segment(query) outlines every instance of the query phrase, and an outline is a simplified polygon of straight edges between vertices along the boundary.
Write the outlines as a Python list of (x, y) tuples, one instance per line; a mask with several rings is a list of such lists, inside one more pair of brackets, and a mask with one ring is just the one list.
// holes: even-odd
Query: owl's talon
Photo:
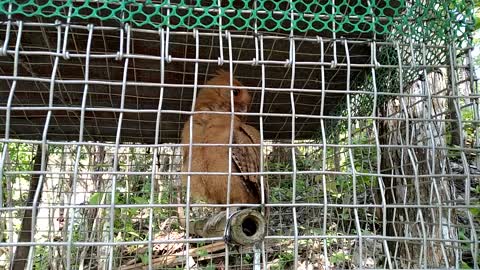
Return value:
[(230, 244), (231, 244), (231, 221), (233, 216), (239, 212), (239, 210), (234, 210), (236, 211), (232, 211), (229, 217), (227, 218), (225, 226), (224, 234), (223, 238), (225, 243)]

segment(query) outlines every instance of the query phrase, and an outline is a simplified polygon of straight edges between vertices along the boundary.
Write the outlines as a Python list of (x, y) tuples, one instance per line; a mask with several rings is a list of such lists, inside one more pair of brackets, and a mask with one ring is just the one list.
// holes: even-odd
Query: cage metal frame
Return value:
[[(253, 144), (238, 145), (232, 143), (232, 132), (230, 132), (230, 142), (228, 146), (231, 152), (231, 146), (259, 146), (263, 149), (269, 146), (290, 147), (292, 160), (296, 160), (295, 146), (311, 146), (321, 148), (324, 153), (322, 163), (323, 168), (326, 168), (327, 147), (347, 147), (352, 166), (349, 172), (337, 172), (325, 169), (319, 170), (298, 171), (294, 161), (292, 171), (287, 172), (263, 171), (264, 159), (261, 160), (261, 171), (255, 174), (263, 178), (268, 175), (291, 175), (293, 184), (293, 198), (291, 203), (270, 203), (265, 206), (275, 206), (292, 207), (295, 232), (292, 236), (267, 236), (267, 239), (294, 239), (294, 265), (298, 265), (298, 250), (299, 240), (318, 239), (322, 240), (339, 238), (344, 239), (358, 239), (359, 243), (360, 255), (362, 252), (364, 239), (374, 239), (381, 240), (385, 250), (389, 269), (394, 267), (387, 243), (388, 240), (409, 240), (426, 242), (453, 243), (463, 243), (470, 244), (473, 250), (472, 254), (478, 254), (478, 238), (475, 227), (471, 221), (472, 240), (445, 239), (439, 238), (386, 236), (386, 214), (384, 214), (382, 235), (362, 236), (359, 218), (358, 209), (365, 208), (378, 208), (385, 212), (390, 208), (397, 208), (401, 209), (410, 208), (458, 209), (463, 208), (467, 209), (479, 207), (471, 203), (466, 195), (464, 204), (431, 206), (419, 203), (414, 205), (390, 205), (386, 203), (385, 194), (381, 180), (382, 177), (396, 177), (396, 175), (388, 175), (381, 172), (380, 159), (381, 149), (407, 149), (413, 164), (415, 159), (413, 149), (438, 150), (461, 150), (463, 167), (468, 168), (468, 162), (464, 152), (480, 152), (462, 144), (459, 148), (446, 146), (405, 144), (401, 145), (385, 145), (380, 143), (378, 139), (377, 121), (389, 121), (393, 120), (424, 123), (456, 121), (452, 119), (432, 119), (433, 112), (429, 106), (425, 118), (410, 119), (408, 110), (405, 106), (404, 98), (414, 98), (430, 100), (437, 98), (454, 99), (456, 114), (460, 115), (461, 106), (458, 99), (465, 97), (458, 93), (451, 95), (439, 95), (431, 94), (427, 85), (426, 94), (396, 93), (378, 91), (375, 81), (376, 70), (380, 68), (398, 68), (402, 71), (402, 61), (397, 65), (383, 65), (376, 60), (376, 45), (394, 46), (400, 55), (400, 46), (406, 46), (412, 48), (419, 45), (424, 52), (429, 48), (448, 49), (451, 63), (457, 63), (455, 59), (457, 50), (466, 50), (468, 63), (453, 66), (452, 64), (436, 65), (430, 65), (426, 63), (413, 64), (407, 68), (422, 70), (427, 78), (427, 68), (452, 68), (452, 87), (454, 92), (458, 92), (455, 74), (458, 69), (472, 69), (471, 48), (460, 48), (450, 45), (401, 44), (397, 42), (377, 41), (358, 41), (340, 38), (306, 37), (289, 36), (289, 57), (284, 61), (274, 61), (264, 60), (263, 40), (268, 38), (275, 39), (285, 38), (266, 34), (254, 36), (256, 46), (255, 53), (258, 57), (249, 61), (243, 60), (234, 60), (232, 53), (232, 37), (245, 38), (251, 38), (250, 34), (233, 34), (229, 31), (220, 31), (216, 33), (203, 33), (197, 30), (192, 32), (172, 31), (168, 29), (150, 30), (146, 29), (132, 28), (127, 24), (120, 31), (120, 41), (118, 53), (107, 55), (94, 55), (90, 50), (93, 38), (93, 32), (117, 28), (105, 26), (63, 24), (59, 20), (54, 23), (35, 23), (19, 21), (15, 22), (9, 21), (2, 24), (7, 28), (7, 34), (0, 52), (1, 56), (13, 56), (13, 62), (14, 72), (12, 76), (1, 75), (0, 80), (6, 80), (13, 81), (10, 87), (7, 105), (0, 108), (6, 115), (6, 125), (4, 138), (0, 139), (3, 144), (2, 157), (0, 164), (0, 176), (23, 174), (40, 174), (40, 184), (44, 181), (47, 174), (52, 172), (47, 170), (46, 151), (49, 145), (72, 145), (77, 147), (74, 172), (67, 171), (58, 173), (73, 174), (75, 184), (80, 174), (101, 174), (108, 173), (112, 175), (112, 181), (111, 196), (114, 197), (116, 192), (115, 186), (117, 175), (137, 175), (150, 176), (152, 182), (157, 173), (156, 168), (158, 148), (164, 145), (159, 140), (159, 130), (160, 114), (165, 113), (183, 114), (190, 116), (201, 112), (177, 110), (168, 110), (162, 109), (162, 99), (165, 87), (174, 87), (179, 85), (170, 85), (165, 83), (164, 73), (160, 73), (162, 83), (134, 82), (129, 82), (127, 76), (130, 60), (145, 59), (160, 61), (161, 69), (168, 63), (178, 61), (184, 63), (194, 63), (196, 80), (193, 85), (180, 85), (184, 87), (192, 87), (194, 91), (194, 103), (197, 90), (208, 85), (197, 83), (199, 62), (222, 65), (227, 64), (230, 72), (234, 73), (234, 65), (261, 65), (261, 86), (252, 87), (248, 86), (243, 88), (261, 93), (260, 111), (243, 113), (232, 112), (215, 112), (216, 114), (253, 116), (259, 118), (259, 128), (260, 134), (264, 134), (263, 122), (265, 117), (280, 115), (276, 113), (264, 112), (264, 96), (267, 91), (283, 91), (290, 94), (290, 108), (292, 113), (282, 115), (288, 117), (292, 117), (291, 138), (290, 143), (273, 143), (262, 140), (259, 145)], [(73, 232), (74, 214), (69, 222), (69, 236), (67, 241), (39, 243), (35, 241), (33, 232), (31, 242), (20, 242), (0, 243), (4, 247), (45, 245), (58, 246), (67, 246), (69, 255), (73, 246), (108, 246), (110, 250), (108, 264), (109, 269), (113, 269), (114, 251), (115, 246), (134, 244), (143, 244), (148, 245), (149, 257), (149, 267), (152, 267), (152, 248), (154, 244), (183, 242), (188, 243), (223, 240), (219, 237), (194, 239), (189, 237), (189, 208), (194, 207), (227, 207), (227, 214), (229, 207), (250, 206), (260, 206), (265, 204), (256, 205), (248, 204), (194, 204), (188, 198), (184, 204), (173, 203), (169, 204), (153, 204), (118, 205), (112, 200), (111, 204), (42, 206), (36, 199), (31, 207), (26, 206), (2, 207), (2, 211), (10, 211), (31, 209), (34, 213), (40, 209), (46, 209), (65, 208), (71, 211), (75, 209), (100, 208), (110, 209), (109, 216), (111, 224), (115, 219), (114, 210), (118, 208), (129, 208), (133, 207), (149, 209), (149, 239), (145, 241), (123, 242), (114, 241), (114, 228), (110, 225), (109, 242), (72, 242)], [(325, 67), (334, 67), (347, 68), (347, 89), (341, 91), (346, 96), (347, 110), (347, 116), (330, 116), (321, 114), (317, 116), (310, 115), (296, 114), (294, 93), (310, 92), (322, 95), (320, 107), (324, 108), (324, 96), (330, 92), (334, 93), (338, 91), (326, 89), (324, 76), (322, 80), (322, 89), (298, 89), (294, 87), (295, 75), (295, 68), (302, 65), (309, 66), (319, 66), (323, 75)], [(145, 143), (130, 145), (120, 141), (123, 114), (129, 112), (142, 113), (142, 110), (124, 109), (125, 88), (134, 87), (143, 84), (160, 88), (158, 108), (154, 110), (144, 110), (143, 113), (157, 113), (157, 119), (155, 129), (157, 135), (153, 144)], [(326, 214), (329, 207), (353, 208), (357, 230), (357, 235), (299, 235), (298, 228), (296, 207), (322, 207)], [(344, 175), (353, 177), (355, 187), (356, 177), (363, 176), (378, 177), (379, 185), (382, 195), (381, 204), (333, 204), (327, 202), (326, 179), (328, 175)], [(152, 227), (153, 209), (161, 207), (168, 208), (185, 207), (187, 215), (186, 239), (164, 240), (154, 240)], [(120, 116), (118, 122), (116, 138), (114, 143), (86, 142), (83, 138), (83, 130), (84, 116), (86, 111), (111, 111), (118, 112)], [(11, 112), (16, 110), (20, 111), (31, 110), (47, 110), (48, 114), (43, 130), (41, 140), (11, 139), (9, 130)], [(43, 153), (40, 171), (8, 171), (5, 167), (9, 143), (26, 143), (42, 145)], [(71, 110), (80, 112), (80, 132), (78, 141), (49, 141), (47, 133), (54, 110)], [(44, 50), (32, 51), (21, 51), (21, 36), (24, 26), (55, 27), (59, 33), (55, 52), (48, 52)], [(295, 46), (297, 41), (304, 42), (318, 42), (320, 49), (321, 58), (324, 58), (324, 44), (327, 40), (332, 41), (337, 50), (345, 49), (346, 63), (328, 62), (299, 62), (295, 60), (296, 53)], [(79, 165), (81, 146), (112, 146), (115, 150), (112, 170), (105, 172), (79, 172)], [(118, 148), (141, 147), (150, 147), (154, 148), (152, 170), (148, 172), (118, 172)], [(49, 84), (50, 97), (48, 101), (48, 106), (12, 106), (17, 81), (30, 80), (42, 83)], [(88, 108), (86, 102), (89, 86), (96, 84), (106, 84), (120, 86), (122, 90), (122, 102), (120, 108)], [(316, 203), (299, 203), (295, 201), (296, 174), (317, 174), (322, 176), (324, 196), (325, 201)], [(89, 60), (95, 58), (111, 58), (123, 62), (124, 66), (123, 78), (121, 82), (94, 81), (89, 79)], [(46, 78), (22, 77), (18, 76), (19, 56), (46, 54), (55, 59), (50, 79)], [(80, 84), (84, 86), (82, 103), (81, 107), (62, 107), (54, 106), (53, 99), (55, 88), (55, 83), (71, 84)], [(138, 55), (130, 52), (131, 44), (131, 32), (137, 32), (149, 34), (158, 34), (162, 44), (160, 56), (146, 55)], [(320, 131), (324, 143), (298, 143), (295, 138), (295, 119), (303, 117), (320, 119)], [(210, 59), (199, 59), (198, 54), (200, 50), (199, 41), (201, 36), (220, 35), (219, 40), (226, 39), (227, 43), (219, 46), (228, 48), (228, 58)], [(168, 54), (169, 35), (192, 35), (195, 40), (195, 59), (175, 58)], [(269, 88), (265, 86), (266, 64), (287, 66), (291, 68), (290, 86), (283, 89)], [(363, 173), (355, 170), (353, 149), (356, 147), (373, 147), (377, 149), (377, 167), (376, 172)], [(67, 60), (73, 58), (85, 58), (85, 71), (83, 80), (56, 79), (56, 73), (59, 62), (63, 59)], [(401, 97), (404, 108), (404, 117), (380, 116), (376, 114), (377, 96), (389, 96)], [(363, 145), (355, 144), (351, 141), (354, 136), (352, 132), (353, 120), (373, 120), (375, 143)], [(348, 129), (347, 144), (337, 144), (325, 143), (327, 130), (324, 121), (329, 119), (336, 120), (346, 120)], [(71, 53), (66, 50), (69, 28), (76, 28), (88, 30), (87, 53)], [(351, 90), (352, 82), (350, 76), (352, 67), (370, 69), (374, 84), (372, 92), (361, 90)], [(375, 99), (371, 116), (358, 116), (352, 115), (352, 98), (353, 94), (372, 94)], [(371, 63), (359, 64), (352, 64), (350, 57), (348, 46), (356, 43), (368, 43), (371, 47)], [(427, 174), (401, 175), (406, 179), (413, 179), (418, 182), (418, 178), (466, 177), (466, 186), (470, 184), (472, 178), (478, 176), (466, 170), (463, 175), (453, 174)], [(478, 101), (480, 97), (473, 86), (471, 96), (476, 122), (479, 118)], [(13, 50), (8, 49), (10, 33), (16, 27), (18, 33)], [(231, 160), (228, 173), (203, 172), (198, 174), (227, 175), (229, 180), (232, 175), (241, 175), (231, 171)], [(194, 172), (185, 173), (179, 172), (159, 172), (163, 175), (194, 175)], [(197, 145), (202, 146), (214, 146), (216, 145), (194, 144), (190, 140), (190, 144), (168, 144), (176, 147)], [(3, 186), (0, 185), (0, 201), (3, 206)], [(465, 119), (456, 119), (460, 127), (464, 126)], [(67, 256), (67, 268), (71, 267), (71, 256)], [(324, 229), (326, 232), (327, 214), (323, 218)], [(232, 88), (232, 77), (230, 77), (230, 85), (220, 86), (224, 88)], [(228, 268), (228, 250), (226, 248), (225, 263)], [(433, 129), (429, 129), (428, 134), (434, 139)], [(31, 267), (33, 252), (30, 252), (29, 267)], [(150, 202), (153, 202), (154, 193), (152, 188)], [(357, 201), (357, 193), (353, 192), (354, 201)], [(324, 244), (324, 253), (326, 257), (328, 251)], [(189, 245), (186, 245), (186, 255), (189, 251)], [(265, 258), (263, 263), (264, 269), (267, 267)], [(471, 76), (469, 84), (473, 85), (473, 80)], [(31, 231), (36, 230), (34, 222)], [(401, 76), (400, 84), (405, 85)], [(265, 257), (265, 247), (263, 247), (263, 257)], [(190, 267), (187, 259), (186, 268)], [(187, 187), (187, 198), (190, 192)], [(445, 254), (444, 261), (448, 261)], [(62, 30), (64, 35), (62, 39)]]

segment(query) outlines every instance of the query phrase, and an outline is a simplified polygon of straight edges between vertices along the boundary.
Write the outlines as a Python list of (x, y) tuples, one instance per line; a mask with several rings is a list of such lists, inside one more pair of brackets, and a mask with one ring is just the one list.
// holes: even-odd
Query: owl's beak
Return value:
[(240, 111), (243, 112), (247, 112), (248, 110), (248, 106), (247, 105), (244, 105), (240, 106)]
[(235, 111), (242, 112), (247, 112), (248, 110), (248, 105), (240, 104), (235, 104)]

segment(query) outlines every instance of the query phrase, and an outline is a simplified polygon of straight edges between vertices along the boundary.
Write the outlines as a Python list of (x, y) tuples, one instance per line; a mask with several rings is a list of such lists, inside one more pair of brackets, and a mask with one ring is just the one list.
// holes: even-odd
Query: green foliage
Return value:
[(48, 250), (52, 248), (51, 247), (43, 246), (35, 246), (35, 250), (34, 265), (33, 269), (48, 269), (50, 264), (49, 263), (50, 259), (47, 254), (50, 254), (51, 250)]
[[(24, 172), (33, 170), (33, 164), (36, 146), (35, 145), (20, 143), (6, 143), (7, 151), (7, 157), (4, 164), (3, 172), (16, 172), (13, 175), (4, 173), (2, 179), (1, 178), (3, 204), (0, 207), (9, 207), (19, 205), (24, 205), (26, 199), (28, 195), (28, 187), (32, 175)], [(4, 226), (6, 226), (5, 219), (6, 212), (0, 215), (0, 241), (3, 241), (9, 238), (9, 234), (8, 230), (5, 230)], [(14, 219), (14, 227), (15, 231), (19, 231), (21, 222), (18, 218), (23, 214), (23, 211), (14, 211), (12, 212)], [(23, 191), (12, 187), (19, 186), (26, 187)], [(0, 150), (4, 150), (5, 143), (0, 146)], [(4, 153), (0, 153), (1, 156)]]
[(200, 257), (201, 256), (207, 256), (208, 254), (208, 250), (201, 248), (197, 251)]
[(211, 262), (204, 268), (202, 269), (206, 270), (215, 270), (218, 268)]
[(103, 197), (101, 193), (96, 192), (92, 194), (89, 200), (89, 204), (94, 205), (99, 205), (102, 200), (102, 196)]
[(290, 250), (287, 250), (278, 254), (278, 259), (275, 263), (271, 264), (271, 270), (278, 270), (291, 269), (291, 267), (293, 263), (294, 257), (293, 250), (289, 249)]
[[(8, 149), (8, 153), (10, 162), (4, 165), (8, 171), (20, 172), (24, 172), (33, 170), (33, 160), (35, 155), (35, 151), (36, 147), (30, 144), (16, 143), (10, 143), (7, 145)], [(14, 203), (22, 201), (26, 199), (27, 193), (25, 192), (20, 193), (17, 189), (12, 189), (6, 186), (8, 182), (6, 178), (8, 176), (4, 174), (2, 179), (3, 191), (4, 192), (3, 197), (7, 199), (10, 195)], [(9, 176), (12, 185), (20, 183), (20, 184), (27, 185), (31, 179), (31, 175), (26, 173), (20, 173), (13, 176)], [(12, 193), (7, 195), (7, 191)]]
[[(270, 183), (278, 183), (271, 186), (270, 191), (271, 195), (270, 198), (272, 202), (282, 202), (291, 201), (293, 196), (293, 174), (283, 178), (269, 180)], [(311, 184), (312, 180), (312, 177), (306, 174), (297, 173), (295, 177), (296, 200), (300, 201), (313, 202), (314, 198), (307, 195), (312, 194), (316, 191), (317, 187)], [(289, 164), (275, 163), (271, 163), (269, 166), (271, 171), (292, 172), (293, 168)], [(311, 160), (305, 158), (305, 157), (300, 156), (296, 159), (297, 165), (297, 171), (306, 170), (307, 166), (311, 166), (310, 165)], [(272, 178), (276, 178), (273, 175)]]
[(460, 269), (472, 269), (466, 262), (462, 261), (460, 265)]
[(253, 260), (254, 260), (253, 256), (250, 254), (245, 254), (243, 257), (243, 263), (246, 264), (253, 264)]
[(146, 253), (140, 254), (138, 255), (141, 260), (142, 263), (146, 265), (148, 265), (149, 261), (149, 256), (148, 252), (144, 252)]
[(474, 0), (474, 21), (475, 19), (474, 29), (475, 31), (479, 29), (480, 29), (480, 1), (476, 0)]
[[(34, 145), (21, 143), (8, 143), (8, 150), (10, 157), (10, 159), (12, 166), (10, 166), (10, 170), (19, 171), (30, 171), (33, 164), (33, 159), (35, 152)], [(22, 177), (30, 177), (30, 175), (25, 175)]]
[(339, 252), (335, 252), (330, 258), (330, 262), (334, 264), (337, 264), (344, 263), (350, 260), (351, 258), (352, 257), (348, 255), (343, 251), (337, 251)]
[(470, 107), (464, 107), (461, 111), (461, 118), (463, 122), (463, 128), (467, 143), (469, 141), (473, 142), (475, 134), (475, 130), (478, 126), (479, 124), (474, 122), (474, 111), (471, 105)]

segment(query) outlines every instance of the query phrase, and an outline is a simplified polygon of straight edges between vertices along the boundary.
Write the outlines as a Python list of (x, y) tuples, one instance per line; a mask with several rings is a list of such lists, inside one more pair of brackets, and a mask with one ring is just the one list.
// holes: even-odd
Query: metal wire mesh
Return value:
[[(391, 27), (387, 38), (377, 31), (349, 31), (339, 38), (336, 27), (323, 36), (318, 28), (300, 35), (289, 19), (291, 33), (268, 32), (254, 27), (241, 31), (197, 28), (194, 22), (187, 31), (173, 27), (149, 29), (126, 19), (121, 24), (102, 18), (88, 22), (73, 16), (12, 20), (32, 4), (18, 4), (1, 25), (0, 88), (1, 173), (0, 200), (0, 268), (24, 269), (251, 269), (256, 261), (250, 247), (229, 247), (218, 237), (197, 237), (190, 234), (193, 229), (181, 224), (177, 212), (187, 211), (187, 220), (208, 216), (220, 208), (242, 205), (207, 204), (190, 200), (190, 191), (181, 185), (182, 148), (193, 144), (179, 144), (182, 125), (193, 115), (192, 100), (201, 88), (214, 87), (206, 83), (219, 66), (235, 75), (253, 95), (253, 103), (248, 113), (241, 113), (261, 134), (261, 167), (258, 172), (269, 184), (268, 206), (270, 210), (267, 235), (261, 246), (261, 268), (267, 269), (438, 268), (478, 268), (479, 201), (480, 161), (479, 92), (474, 78), (468, 32), (468, 4), (458, 2), (448, 18), (444, 18), (446, 5), (419, 2), (401, 2), (404, 11), (401, 23)], [(446, 31), (434, 39), (429, 35), (432, 28)], [(425, 6), (431, 7), (418, 20), (412, 19)], [(4, 12), (10, 2), (0, 1)], [(228, 176), (237, 175), (229, 169)]]

